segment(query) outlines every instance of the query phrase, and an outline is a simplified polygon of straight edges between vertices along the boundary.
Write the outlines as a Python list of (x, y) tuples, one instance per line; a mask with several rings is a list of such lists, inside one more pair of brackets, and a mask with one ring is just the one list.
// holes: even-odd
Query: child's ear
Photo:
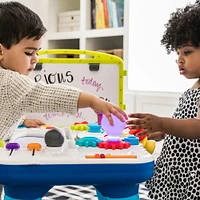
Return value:
[(3, 46), (0, 42), (0, 60), (4, 59), (3, 58)]

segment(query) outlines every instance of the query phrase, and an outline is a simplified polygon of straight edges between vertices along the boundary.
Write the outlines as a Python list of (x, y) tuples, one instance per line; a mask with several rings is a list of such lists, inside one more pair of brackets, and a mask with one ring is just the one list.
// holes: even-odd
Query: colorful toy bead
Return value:
[(1, 140), (0, 141), (0, 147), (4, 147), (5, 146), (5, 142)]

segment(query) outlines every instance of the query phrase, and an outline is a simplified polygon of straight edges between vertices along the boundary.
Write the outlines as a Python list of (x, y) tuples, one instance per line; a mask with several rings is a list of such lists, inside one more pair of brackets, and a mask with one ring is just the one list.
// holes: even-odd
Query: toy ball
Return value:
[(53, 128), (55, 129), (52, 129), (46, 132), (45, 137), (44, 139), (47, 146), (48, 147), (61, 147), (64, 142), (64, 138), (62, 134), (59, 129)]
[(102, 116), (102, 120), (101, 123), (102, 127), (107, 134), (108, 136), (119, 137), (121, 133), (124, 129), (126, 125), (126, 122), (119, 121), (121, 120), (119, 119), (115, 116), (116, 115), (111, 114), (112, 120), (113, 118), (114, 125), (112, 126), (105, 115)]

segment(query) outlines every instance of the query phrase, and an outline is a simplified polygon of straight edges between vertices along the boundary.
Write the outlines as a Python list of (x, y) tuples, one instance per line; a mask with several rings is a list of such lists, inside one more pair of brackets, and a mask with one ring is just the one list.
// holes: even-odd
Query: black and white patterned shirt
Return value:
[(62, 85), (48, 85), (42, 82), (36, 83), (28, 77), (24, 75), (19, 74), (18, 72), (14, 72), (10, 70), (6, 70), (0, 67), (0, 140), (5, 140), (9, 139), (19, 124), (23, 115), (27, 113), (57, 112), (65, 112), (73, 115), (77, 113), (77, 105), (79, 97), (81, 91), (79, 89)]
[[(157, 160), (154, 170), (154, 176), (145, 184), (149, 191), (149, 197), (154, 200), (200, 200), (200, 139), (186, 139), (174, 137), (175, 136), (166, 135), (160, 156)], [(185, 91), (179, 100), (179, 104), (173, 115), (173, 118), (182, 119), (193, 118), (197, 117), (198, 109), (198, 104), (200, 96), (200, 88)]]

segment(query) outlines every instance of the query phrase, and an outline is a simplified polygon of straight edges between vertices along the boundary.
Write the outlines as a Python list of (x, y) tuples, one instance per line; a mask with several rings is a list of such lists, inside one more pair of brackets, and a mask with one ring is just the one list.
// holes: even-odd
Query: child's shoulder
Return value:
[(4, 80), (5, 79), (9, 79), (9, 75), (10, 77), (13, 73), (14, 75), (14, 72), (10, 70), (5, 69), (1, 67), (0, 68), (0, 81)]
[(0, 67), (0, 83), (1, 87), (3, 85), (9, 84), (7, 85), (13, 85), (11, 84), (15, 85), (21, 82), (22, 83), (28, 82), (29, 83), (34, 83), (34, 81), (27, 76), (21, 74), (15, 71), (10, 70), (6, 69), (4, 69)]
[(183, 92), (182, 95), (189, 94), (199, 93), (200, 91), (200, 85), (199, 87), (191, 88), (188, 89)]
[(11, 69), (5, 69), (1, 67), (0, 68), (0, 76), (3, 76), (9, 78), (9, 77), (14, 78), (15, 77), (24, 76), (26, 75), (21, 75), (19, 72), (10, 70)]
[(12, 74), (19, 73), (8, 69), (5, 69), (0, 66), (0, 74)]
[(183, 101), (184, 99), (184, 101), (188, 100), (189, 101), (193, 100), (196, 101), (197, 97), (199, 100), (200, 96), (200, 87), (198, 88), (192, 89), (190, 88), (185, 91), (180, 95), (179, 100), (179, 101)]

